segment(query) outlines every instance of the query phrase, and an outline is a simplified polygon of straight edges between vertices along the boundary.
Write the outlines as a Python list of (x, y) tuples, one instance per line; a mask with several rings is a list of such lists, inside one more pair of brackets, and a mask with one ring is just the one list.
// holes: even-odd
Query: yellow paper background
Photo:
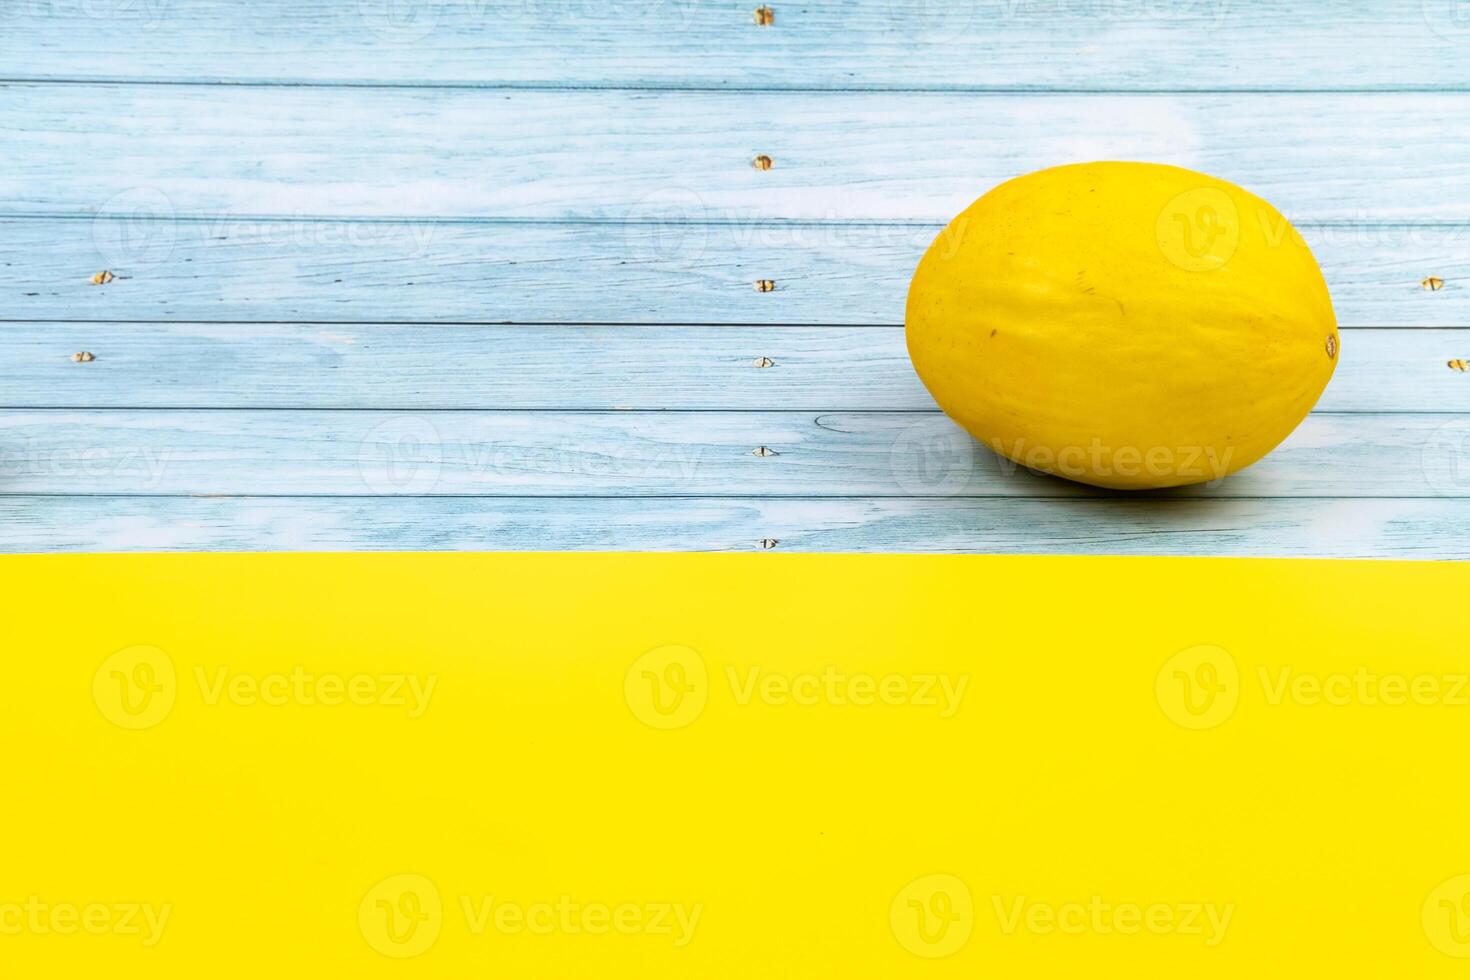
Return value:
[[(1199, 559), (604, 555), (242, 555), (13, 557), (2, 560), (7, 679), (0, 687), (0, 734), (6, 747), (0, 874), (0, 963), (11, 976), (701, 977), (1262, 976), (1453, 977), (1470, 970), (1470, 785), (1464, 765), (1470, 738), (1470, 655), (1461, 622), (1470, 571), (1458, 565)], [(65, 935), (69, 908), (95, 919)], [(150, 932), (142, 908), (167, 921)]]

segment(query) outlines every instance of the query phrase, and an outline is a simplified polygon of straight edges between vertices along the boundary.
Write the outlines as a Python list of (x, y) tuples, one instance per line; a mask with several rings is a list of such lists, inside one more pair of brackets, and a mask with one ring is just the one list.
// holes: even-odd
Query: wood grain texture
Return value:
[[(1158, 4), (1108, 0), (807, 0), (757, 28), (747, 7), (668, 0), (633, 5), (572, 0), (257, 0), (43, 0), (0, 5), (0, 400), (0, 550), (565, 549), (916, 551), (1470, 558), (1470, 382), (1445, 361), (1470, 355), (1470, 69), (1470, 29), (1454, 1), (1185, 0)], [(1152, 159), (1216, 173), (1262, 194), (1296, 222), (1324, 267), (1344, 331), (1341, 367), (1318, 412), (1262, 464), (1217, 485), (1125, 498), (1008, 468), (939, 415), (908, 365), (899, 324), (911, 269), (943, 222), (996, 182), (1045, 165), (1098, 158)]]
[[(0, 408), (127, 408), (667, 410), (938, 411), (910, 365), (901, 327), (457, 325), (407, 324), (0, 322)], [(1339, 365), (1317, 408), (1325, 412), (1470, 413), (1470, 375), (1450, 369), (1449, 360), (1470, 357), (1470, 329), (1355, 329), (1344, 331)], [(78, 364), (71, 357), (84, 350), (96, 359)]]
[(3, 77), (365, 83), (370, 82), (577, 86), (909, 87), (1186, 89), (1467, 87), (1470, 83), (1470, 29), (1453, 0), (1341, 0), (1330, 4), (1308, 0), (945, 0), (804, 0), (799, 4), (774, 3), (775, 24), (755, 27), (751, 3), (704, 3), (697, 0), (347, 0), (229, 2), (221, 0), (17, 0), (0, 5), (0, 28), (8, 39), (0, 59)]
[[(642, 496), (960, 496), (1064, 497), (1108, 494), (1066, 481), (1038, 476), (990, 453), (943, 416), (931, 413), (786, 413), (660, 412), (651, 413), (290, 411), (12, 411), (1, 412), (0, 494), (68, 494), (82, 486), (96, 494)], [(1161, 468), (1181, 468), (1211, 482), (1166, 492), (1167, 497), (1470, 497), (1470, 415), (1313, 415), (1264, 461), (1230, 478), (1219, 479), (1228, 458), (1207, 458), (1194, 446), (1107, 447), (1136, 450), (1135, 471), (1159, 449)]]
[[(1377, 94), (993, 95), (918, 93), (669, 92), (10, 84), (0, 87), (0, 131), (7, 134), (7, 151), (0, 159), (0, 197), (6, 212), (79, 213), (128, 209), (137, 198), (156, 200), (176, 214), (640, 220), (676, 201), (703, 220), (858, 219), (946, 222), (987, 189), (1013, 176), (1060, 163), (1105, 159), (1168, 162), (1224, 177), (1259, 194), (1295, 222), (1470, 221), (1470, 130), (1448, 122), (1470, 114), (1470, 93)], [(775, 159), (769, 172), (750, 165), (758, 152)]]
[[(8, 319), (377, 322), (381, 321), (798, 324), (901, 324), (910, 276), (940, 226), (868, 223), (685, 223), (677, 200), (637, 223), (412, 222), (181, 220), (164, 215), (155, 196), (144, 194), (113, 204), (113, 216), (96, 219), (0, 218), (0, 315)], [(1363, 225), (1302, 227), (1302, 232), (1327, 277), (1340, 324), (1352, 326), (1468, 326), (1470, 317), (1470, 225)], [(122, 277), (100, 288), (89, 283), (93, 274), (107, 268)], [(772, 279), (774, 291), (755, 292), (755, 279)], [(1419, 285), (1429, 275), (1444, 281), (1434, 292)]]
[(750, 551), (770, 541), (773, 559), (785, 551), (1188, 555), (1339, 558), (1470, 559), (1470, 500), (1012, 499), (643, 499), (403, 497), (327, 498), (16, 497), (0, 495), (0, 519), (7, 551), (347, 550), (515, 551), (540, 550)]

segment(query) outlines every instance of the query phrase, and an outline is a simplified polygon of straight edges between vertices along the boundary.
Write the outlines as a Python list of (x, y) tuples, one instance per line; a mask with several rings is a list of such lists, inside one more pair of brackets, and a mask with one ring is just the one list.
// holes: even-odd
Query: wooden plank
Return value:
[(771, 543), (772, 557), (786, 551), (1265, 556), (1339, 558), (1470, 559), (1470, 500), (1014, 499), (630, 499), (409, 497), (327, 498), (29, 497), (0, 495), (0, 549), (7, 552), (120, 551), (531, 550), (750, 551)]
[[(944, 416), (932, 413), (514, 412), (242, 411), (10, 411), (0, 413), (6, 444), (0, 459), (0, 487), (12, 494), (441, 495), (570, 496), (1096, 496), (1102, 491), (1030, 473), (980, 447)], [(1267, 459), (1231, 478), (1171, 491), (1170, 497), (1470, 497), (1470, 416), (1401, 414), (1313, 415)], [(1171, 460), (1197, 469), (1202, 480), (1219, 474), (1222, 464), (1187, 446), (1166, 446)], [(1138, 446), (1139, 459), (1149, 458), (1155, 447)]]
[[(838, 411), (937, 411), (910, 365), (900, 327), (579, 326), (255, 323), (0, 323), (0, 408), (521, 409), (608, 410), (700, 409)], [(1330, 412), (1470, 412), (1470, 375), (1449, 368), (1449, 360), (1470, 357), (1470, 329), (1415, 330), (1357, 329), (1344, 332), (1339, 366), (1317, 409)], [(85, 351), (95, 360), (78, 364), (72, 356)]]
[[(637, 223), (562, 223), (180, 220), (151, 193), (138, 191), (99, 219), (0, 218), (0, 314), (12, 319), (222, 321), (238, 320), (818, 324), (900, 324), (912, 269), (941, 226), (870, 223), (690, 223), (676, 196), (648, 212), (653, 220)], [(1470, 326), (1470, 224), (1303, 226), (1302, 231), (1328, 278), (1340, 324), (1355, 326)], [(91, 276), (106, 268), (122, 277), (102, 287), (90, 285)], [(1443, 289), (1430, 292), (1419, 285), (1429, 275), (1443, 280)], [(756, 279), (772, 279), (774, 291), (755, 292)]]
[(551, 85), (935, 88), (1077, 88), (1160, 89), (1464, 87), (1470, 85), (1469, 30), (1452, 0), (1405, 4), (1384, 0), (1322, 3), (1309, 0), (1181, 0), (1172, 3), (1110, 0), (806, 0), (796, 5), (773, 3), (775, 24), (756, 27), (752, 2), (708, 4), (690, 0), (511, 2), (488, 0), (319, 0), (310, 4), (279, 0), (48, 0), (0, 4), (0, 26), (8, 39), (0, 63), (4, 77), (299, 82), (303, 81)]
[[(13, 84), (0, 87), (0, 131), (7, 133), (7, 151), (0, 159), (0, 197), (7, 213), (133, 213), (139, 203), (185, 215), (232, 215), (660, 220), (673, 200), (696, 218), (749, 222), (760, 219), (946, 221), (999, 181), (1049, 165), (1078, 160), (1142, 159), (1188, 166), (1232, 180), (1264, 196), (1295, 222), (1470, 221), (1470, 129), (1453, 123), (1470, 113), (1470, 93), (1367, 94), (991, 95), (932, 93), (667, 92)], [(758, 152), (775, 160), (768, 172), (750, 165)]]

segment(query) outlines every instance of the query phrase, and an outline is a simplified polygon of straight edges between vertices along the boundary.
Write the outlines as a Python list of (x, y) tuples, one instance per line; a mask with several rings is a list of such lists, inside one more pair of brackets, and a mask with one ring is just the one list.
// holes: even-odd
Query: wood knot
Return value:
[(775, 17), (774, 12), (769, 6), (763, 5), (755, 9), (754, 14), (754, 20), (756, 25), (761, 26), (770, 26), (774, 24)]
[(765, 550), (774, 549), (779, 543), (779, 539), (769, 538), (764, 538), (759, 541), (759, 547)]
[(763, 154), (755, 156), (752, 163), (754, 168), (763, 171), (769, 171), (773, 166), (773, 159), (768, 155)]
[(765, 369), (775, 366), (775, 361), (769, 357), (761, 356), (753, 361), (754, 366), (759, 369)]
[(109, 270), (104, 270), (93, 275), (90, 280), (91, 284), (96, 285), (104, 285), (113, 281), (116, 277)]
[(80, 351), (71, 355), (71, 361), (78, 363), (82, 363), (91, 362), (95, 360), (94, 354), (88, 351)]
[(776, 288), (774, 281), (769, 279), (759, 279), (754, 282), (754, 287), (757, 292), (767, 293), (772, 291)]
[(1429, 276), (1422, 280), (1420, 285), (1424, 289), (1432, 291), (1438, 291), (1442, 289), (1444, 285), (1444, 279), (1434, 276)]
[(759, 457), (773, 457), (780, 454), (766, 446), (762, 445), (752, 451), (752, 455)]

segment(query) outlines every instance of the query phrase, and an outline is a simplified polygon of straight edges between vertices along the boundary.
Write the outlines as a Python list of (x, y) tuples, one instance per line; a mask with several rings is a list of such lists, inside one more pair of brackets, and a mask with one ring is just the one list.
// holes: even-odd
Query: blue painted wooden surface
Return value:
[[(680, 221), (892, 221), (942, 224), (999, 181), (1066, 159), (1145, 159), (1226, 175), (1263, 196), (1293, 221), (1355, 225), (1470, 220), (1470, 126), (1470, 93), (991, 94), (912, 92), (755, 92), (535, 91), (191, 85), (90, 85), (10, 84), (0, 105), (0, 130), (20, 133), (21, 151), (0, 170), (0, 197), (9, 213), (76, 213), (99, 207), (131, 216), (139, 203), (205, 219), (246, 216), (627, 221), (666, 220), (671, 202)], [(771, 156), (773, 167), (763, 172), (750, 164), (758, 152)]]
[[(98, 218), (0, 217), (0, 276), (9, 317), (33, 319), (368, 322), (662, 323), (898, 325), (913, 267), (941, 227), (937, 223), (684, 221), (679, 195), (643, 220), (586, 222), (257, 220), (250, 218), (168, 219), (152, 209), (152, 192), (126, 193)], [(1361, 222), (1300, 228), (1325, 270), (1340, 324), (1351, 327), (1470, 325), (1470, 222), (1404, 225)], [(102, 290), (89, 286), (90, 270), (107, 268), (126, 275)], [(755, 279), (771, 279), (774, 291), (753, 293)], [(1428, 275), (1445, 283), (1437, 292), (1420, 287)]]
[[(69, 322), (19, 321), (0, 325), (0, 408), (197, 408), (461, 410), (677, 410), (937, 412), (937, 408), (910, 366), (900, 326), (581, 325), (370, 323)], [(1319, 413), (1466, 413), (1466, 379), (1446, 364), (1470, 349), (1470, 328), (1412, 329), (1408, 328), (1346, 330), (1337, 371), (1317, 407)], [(70, 357), (81, 350), (94, 354), (94, 361), (78, 365)]]
[(1470, 87), (1470, 24), (1457, 0), (817, 0), (776, 5), (773, 30), (755, 31), (752, 14), (756, 0), (254, 0), (16, 0), (0, 5), (0, 27), (9, 42), (0, 58), (3, 78), (549, 87), (726, 88), (1200, 91), (1304, 89), (1402, 90)]
[[(771, 3), (776, 23), (758, 27), (749, 4), (338, 0), (53, 0), (0, 6), (0, 527), (3, 550), (272, 549), (768, 549), (1438, 557), (1470, 557), (1470, 374), (1450, 367), (1470, 343), (1470, 29), (1454, 2), (992, 0)], [(1296, 222), (1324, 268), (1344, 330), (1341, 368), (1315, 414), (1267, 461), (1219, 485), (1126, 498), (1009, 470), (939, 416), (906, 362), (899, 325), (911, 267), (947, 217), (1001, 179), (1047, 164), (1108, 157), (1158, 159), (1219, 173), (1264, 194)]]

